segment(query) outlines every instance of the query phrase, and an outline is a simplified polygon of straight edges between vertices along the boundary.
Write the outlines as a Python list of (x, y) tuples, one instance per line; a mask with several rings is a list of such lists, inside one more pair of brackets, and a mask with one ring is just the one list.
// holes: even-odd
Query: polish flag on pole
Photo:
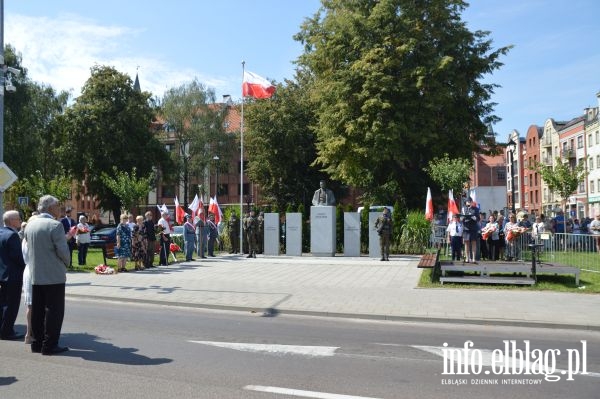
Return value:
[(196, 214), (201, 220), (206, 221), (204, 210), (203, 195), (202, 195), (199, 200), (199, 206), (197, 211)]
[(476, 197), (476, 193), (475, 189), (474, 189), (470, 191), (470, 196), (472, 200), (472, 206), (479, 208)]
[(193, 215), (195, 215), (198, 209), (199, 205), (199, 199), (197, 193), (194, 198), (194, 199), (190, 205), (188, 205), (188, 209), (190, 209), (191, 210)]
[(427, 196), (426, 200), (425, 215), (426, 219), (430, 221), (430, 222), (433, 221), (434, 215), (432, 198), (430, 189), (428, 186)]
[(270, 98), (274, 94), (276, 89), (274, 85), (270, 82), (264, 78), (258, 75), (248, 71), (243, 71), (243, 78), (242, 93), (243, 97), (252, 97), (256, 99), (263, 99)]
[(450, 222), (451, 221), (454, 214), (459, 214), (459, 211), (453, 196), (453, 191), (449, 189), (448, 198), (448, 213), (447, 218), (448, 216), (448, 222)]
[(182, 207), (180, 205), (177, 196), (176, 196), (174, 201), (175, 203), (175, 216), (176, 222), (180, 225), (182, 225), (184, 221), (184, 217), (186, 213)]
[(221, 210), (216, 199), (211, 197), (209, 203), (208, 211), (211, 213), (215, 214), (215, 224), (219, 224), (222, 219), (223, 215)]

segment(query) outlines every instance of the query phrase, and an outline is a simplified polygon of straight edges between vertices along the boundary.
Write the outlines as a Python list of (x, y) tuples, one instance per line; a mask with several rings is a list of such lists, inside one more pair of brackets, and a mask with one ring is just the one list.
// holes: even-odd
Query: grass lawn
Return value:
[[(77, 249), (73, 253), (73, 268), (68, 271), (75, 272), (94, 272), (94, 268), (99, 265), (104, 263), (104, 261), (101, 248), (89, 248), (88, 252), (85, 266), (77, 266)], [(111, 267), (115, 269), (117, 268), (117, 259), (107, 258), (106, 260), (106, 264)], [(134, 270), (135, 265), (133, 261), (128, 261), (126, 266), (128, 270)], [(184, 259), (184, 255), (179, 251), (176, 255), (179, 262)], [(155, 254), (154, 265), (158, 265), (159, 258), (158, 254)], [(172, 262), (172, 257), (170, 257), (170, 262)]]
[(600, 293), (600, 273), (593, 272), (581, 271), (580, 275), (579, 288), (575, 284), (575, 280), (574, 276), (568, 275), (537, 275), (537, 284), (531, 286), (527, 285), (510, 285), (488, 284), (473, 284), (445, 283), (443, 286), (439, 281), (439, 276), (435, 276), (433, 283), (431, 280), (432, 269), (424, 269), (421, 277), (418, 286), (424, 288), (449, 288), (472, 289), (496, 289), (519, 290), (544, 291), (587, 293)]

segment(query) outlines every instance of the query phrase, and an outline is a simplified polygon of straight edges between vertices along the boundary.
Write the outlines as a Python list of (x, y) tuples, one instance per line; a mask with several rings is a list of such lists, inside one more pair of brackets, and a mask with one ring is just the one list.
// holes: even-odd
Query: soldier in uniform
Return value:
[(381, 261), (389, 261), (389, 253), (392, 230), (392, 221), (390, 213), (387, 207), (383, 209), (383, 214), (378, 217), (375, 223), (375, 227), (377, 231), (380, 238)]
[(235, 254), (239, 253), (239, 242), (240, 226), (240, 222), (235, 213), (232, 213), (229, 220), (227, 225), (228, 229), (229, 238), (231, 243), (231, 248), (230, 253)]
[(264, 250), (264, 212), (259, 212), (259, 216), (257, 218), (257, 223), (258, 227), (257, 234), (257, 253), (262, 254)]
[(248, 248), (249, 252), (247, 258), (256, 258), (257, 242), (257, 232), (258, 228), (257, 221), (255, 217), (255, 212), (251, 210), (249, 215), (244, 221), (244, 228), (248, 244)]

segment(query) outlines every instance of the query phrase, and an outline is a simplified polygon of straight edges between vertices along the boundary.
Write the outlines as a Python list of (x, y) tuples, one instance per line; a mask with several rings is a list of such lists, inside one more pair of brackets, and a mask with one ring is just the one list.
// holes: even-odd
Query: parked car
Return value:
[(174, 237), (183, 237), (183, 232), (184, 227), (182, 226), (173, 226), (171, 235), (172, 239)]
[(91, 234), (91, 238), (90, 247), (101, 247), (107, 244), (116, 244), (116, 226), (111, 227), (107, 227), (101, 228), (97, 230), (92, 230)]

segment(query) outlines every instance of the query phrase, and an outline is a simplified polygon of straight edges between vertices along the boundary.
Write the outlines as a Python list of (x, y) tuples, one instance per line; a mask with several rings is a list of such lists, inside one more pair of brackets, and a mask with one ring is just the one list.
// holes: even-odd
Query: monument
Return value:
[(310, 214), (311, 232), (311, 253), (315, 256), (334, 256), (336, 251), (336, 218), (335, 197), (332, 191), (326, 187), (325, 181), (321, 179), (319, 188), (314, 192)]

